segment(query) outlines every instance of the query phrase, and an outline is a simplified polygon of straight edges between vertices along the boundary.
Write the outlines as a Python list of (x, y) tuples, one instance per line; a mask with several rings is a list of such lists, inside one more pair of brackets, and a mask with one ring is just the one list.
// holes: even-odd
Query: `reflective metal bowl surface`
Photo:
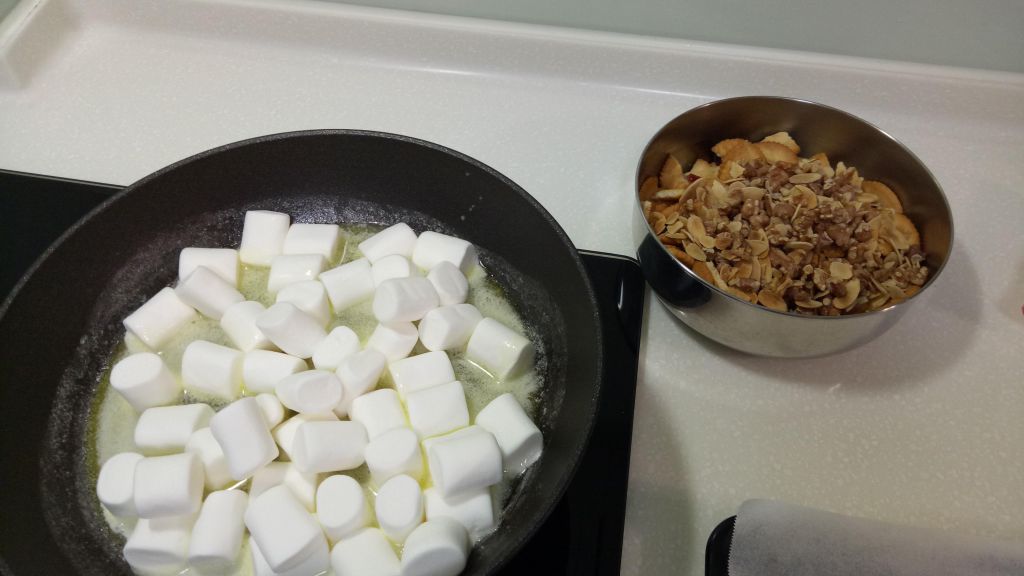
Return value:
[[(752, 96), (719, 100), (691, 109), (672, 120), (657, 133), (642, 152), (636, 176), (633, 233), (638, 258), (646, 278), (660, 300), (680, 320), (703, 335), (729, 347), (758, 355), (781, 357), (812, 357), (843, 351), (868, 342), (890, 328), (939, 277), (950, 254), (953, 238), (953, 223), (948, 201), (935, 178), (919, 159), (902, 144), (872, 124), (840, 110), (804, 100), (779, 97)], [(685, 168), (699, 157), (708, 157), (712, 145), (725, 138), (747, 138), (753, 142), (778, 131), (786, 131), (801, 145), (801, 157), (824, 151), (833, 163), (840, 161), (857, 168), (864, 178), (882, 181), (898, 195), (906, 214), (918, 228), (931, 272), (928, 282), (912, 297), (877, 311), (833, 317), (809, 316), (776, 311), (741, 300), (704, 281), (669, 253), (654, 235), (643, 215), (640, 185), (648, 177), (657, 175), (667, 155), (672, 154)]]

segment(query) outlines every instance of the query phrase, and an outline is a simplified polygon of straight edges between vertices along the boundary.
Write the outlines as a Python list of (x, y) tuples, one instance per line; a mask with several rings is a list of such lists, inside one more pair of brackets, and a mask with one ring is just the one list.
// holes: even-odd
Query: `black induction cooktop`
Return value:
[[(636, 261), (617, 255), (580, 251), (598, 297), (605, 347), (604, 384), (591, 441), (571, 485), (549, 518), (517, 556), (500, 572), (504, 575), (608, 575), (619, 574), (625, 512), (638, 357), (644, 298), (644, 281)], [(118, 186), (0, 170), (0, 246), (4, 246), (0, 269), (0, 295), (6, 296), (37, 259), (74, 222), (122, 188)]]

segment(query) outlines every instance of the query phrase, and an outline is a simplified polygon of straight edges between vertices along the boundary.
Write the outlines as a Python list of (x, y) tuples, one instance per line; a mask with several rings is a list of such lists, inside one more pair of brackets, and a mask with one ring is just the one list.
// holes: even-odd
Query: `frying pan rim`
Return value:
[(601, 315), (593, 287), (577, 248), (556, 220), (536, 199), (508, 177), (490, 166), (472, 157), (442, 145), (418, 138), (389, 132), (361, 129), (313, 129), (273, 133), (228, 143), (191, 155), (150, 173), (107, 198), (65, 230), (32, 264), (20, 278), (0, 306), (0, 326), (2, 326), (10, 309), (29, 281), (46, 260), (98, 214), (123, 198), (136, 193), (148, 183), (184, 165), (240, 147), (295, 138), (327, 136), (359, 136), (410, 143), (446, 154), (472, 165), (495, 178), (513, 192), (546, 221), (556, 236), (568, 250), (576, 272), (582, 281), (589, 310), (598, 323), (592, 337), (597, 341), (593, 359), (597, 383), (594, 391), (588, 396), (582, 442), (574, 449), (571, 465), (560, 477), (553, 490), (541, 496), (544, 502), (539, 517), (520, 532), (518, 540), (510, 542), (509, 553), (498, 556), (490, 571), (496, 571), (506, 564), (541, 527), (561, 500), (579, 467), (583, 454), (590, 442), (603, 388), (604, 340), (600, 329)]

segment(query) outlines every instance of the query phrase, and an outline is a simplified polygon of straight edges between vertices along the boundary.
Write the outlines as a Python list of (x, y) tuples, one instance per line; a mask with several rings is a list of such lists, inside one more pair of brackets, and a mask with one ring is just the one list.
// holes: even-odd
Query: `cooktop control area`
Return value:
[[(605, 346), (604, 381), (595, 425), (588, 448), (564, 497), (522, 551), (506, 566), (502, 574), (618, 575), (620, 569), (640, 336), (644, 305), (644, 283), (639, 267), (632, 259), (616, 255), (584, 251), (580, 252), (598, 298)], [(39, 256), (77, 220), (121, 189), (117, 186), (0, 170), (0, 245), (12, 247), (4, 256), (0, 278), (0, 295), (6, 297)]]

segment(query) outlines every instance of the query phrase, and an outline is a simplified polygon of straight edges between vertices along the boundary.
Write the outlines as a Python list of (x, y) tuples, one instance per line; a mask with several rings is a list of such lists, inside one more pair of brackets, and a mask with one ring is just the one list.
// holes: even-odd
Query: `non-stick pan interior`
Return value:
[(545, 455), (515, 489), (501, 528), (473, 552), (466, 574), (488, 573), (509, 557), (538, 526), (563, 491), (589, 435), (600, 385), (601, 341), (594, 297), (578, 256), (560, 228), (537, 203), (509, 180), (478, 162), (438, 146), (398, 136), (354, 131), (319, 131), (272, 136), (216, 149), (179, 163), (142, 180), (84, 220), (57, 244), (10, 300), (0, 322), (4, 474), (0, 499), (1, 554), (13, 574), (64, 573), (112, 574), (127, 571), (116, 540), (106, 529), (87, 471), (86, 437), (94, 392), (124, 331), (119, 321), (159, 289), (174, 282), (178, 250), (188, 246), (234, 246), (239, 242), (244, 211), (252, 208), (285, 211), (301, 222), (409, 222), (416, 230), (435, 229), (466, 238), (482, 248), (481, 262), (502, 283), (516, 308), (541, 341), (546, 383), (541, 392), (539, 422), (545, 438)]

